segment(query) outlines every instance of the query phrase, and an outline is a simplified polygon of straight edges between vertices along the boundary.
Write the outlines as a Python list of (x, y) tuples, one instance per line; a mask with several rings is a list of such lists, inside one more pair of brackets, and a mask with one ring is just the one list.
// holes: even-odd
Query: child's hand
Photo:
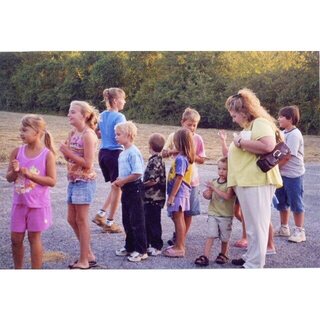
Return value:
[(113, 187), (120, 188), (124, 185), (123, 181), (121, 179), (117, 178), (112, 184)]
[(206, 181), (204, 184), (208, 189), (213, 190), (213, 185), (211, 181)]
[(173, 205), (174, 203), (174, 201), (175, 197), (170, 195), (168, 198), (167, 203), (167, 205), (168, 207)]
[(32, 174), (28, 169), (29, 168), (23, 167), (19, 169), (21, 170), (20, 171), (22, 175), (29, 179), (31, 178)]
[(203, 197), (207, 200), (211, 200), (212, 196), (212, 190), (210, 189), (205, 189), (203, 192)]
[(15, 159), (13, 160), (12, 161), (12, 165), (13, 171), (18, 173), (20, 170), (20, 168), (19, 161)]
[(61, 141), (60, 143), (59, 150), (64, 156), (68, 156), (67, 155), (70, 150), (68, 146), (65, 142)]

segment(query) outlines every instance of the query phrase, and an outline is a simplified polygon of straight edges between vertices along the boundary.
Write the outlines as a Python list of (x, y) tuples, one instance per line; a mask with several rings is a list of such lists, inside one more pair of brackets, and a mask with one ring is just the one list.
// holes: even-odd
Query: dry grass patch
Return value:
[[(21, 118), (25, 114), (6, 112), (0, 112), (1, 121), (0, 122), (0, 164), (4, 165), (8, 161), (11, 151), (21, 143), (19, 136), (19, 126)], [(152, 133), (157, 132), (161, 133), (166, 137), (172, 132), (178, 129), (178, 126), (169, 126), (153, 124), (138, 124), (137, 122), (138, 134), (135, 143), (141, 151), (145, 159), (148, 159), (149, 155), (148, 150), (148, 138)], [(216, 161), (221, 155), (221, 148), (219, 138), (217, 133), (219, 129), (205, 129), (199, 128), (197, 131), (203, 138), (205, 144), (207, 156), (211, 159), (207, 161), (208, 164), (217, 162)], [(49, 115), (43, 115), (48, 125), (48, 129), (52, 134), (57, 147), (60, 142), (65, 140), (71, 128), (66, 117)], [(305, 162), (318, 162), (320, 158), (319, 146), (320, 142), (320, 136), (314, 136), (309, 135), (304, 136), (305, 146)], [(60, 153), (58, 153), (57, 163), (66, 163)], [(227, 131), (228, 135), (228, 142), (231, 142), (232, 136), (232, 131)]]

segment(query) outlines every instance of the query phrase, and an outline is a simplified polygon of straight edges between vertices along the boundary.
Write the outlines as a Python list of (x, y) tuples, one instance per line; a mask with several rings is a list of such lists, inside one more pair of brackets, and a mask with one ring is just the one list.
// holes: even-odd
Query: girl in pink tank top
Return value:
[[(24, 249), (23, 241), (27, 230), (31, 251), (31, 265), (33, 269), (38, 269), (42, 267), (42, 249), (41, 232), (49, 228), (52, 223), (50, 192), (49, 188), (54, 186), (56, 182), (56, 175), (55, 154), (50, 133), (46, 129), (46, 124), (41, 116), (33, 115), (27, 115), (22, 118), (20, 129), (20, 135), (23, 145), (13, 150), (11, 154), (7, 173), (6, 177), (9, 182), (14, 182), (14, 188), (12, 212), (11, 217), (11, 235), (14, 265), (17, 270), (23, 268)], [(45, 148), (42, 143), (42, 137), (44, 137)]]

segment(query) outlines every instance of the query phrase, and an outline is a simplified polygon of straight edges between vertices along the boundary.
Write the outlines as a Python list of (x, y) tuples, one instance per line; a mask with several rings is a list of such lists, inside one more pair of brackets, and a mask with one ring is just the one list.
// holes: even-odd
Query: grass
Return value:
[[(0, 166), (7, 165), (10, 154), (13, 149), (21, 144), (21, 141), (19, 137), (19, 126), (21, 118), (24, 114), (18, 113), (4, 112), (0, 111), (1, 122), (0, 123)], [(180, 128), (176, 126), (169, 126), (153, 124), (144, 124), (136, 123), (138, 130), (138, 134), (135, 143), (143, 154), (144, 159), (149, 158), (148, 149), (148, 139), (149, 135), (155, 132), (161, 133), (166, 137), (172, 132)], [(218, 129), (206, 129), (198, 128), (197, 133), (201, 135), (205, 144), (207, 158), (211, 158), (205, 163), (210, 164), (216, 163), (216, 161), (221, 155), (221, 148), (218, 134)], [(57, 148), (61, 140), (65, 140), (71, 128), (66, 117), (49, 115), (43, 115), (49, 130), (53, 136)], [(320, 142), (320, 136), (308, 135), (304, 135), (305, 149), (305, 162), (319, 162), (320, 158), (319, 146)], [(64, 160), (60, 153), (58, 153), (57, 163), (64, 163)], [(227, 131), (229, 142), (231, 142), (232, 136), (232, 131)]]

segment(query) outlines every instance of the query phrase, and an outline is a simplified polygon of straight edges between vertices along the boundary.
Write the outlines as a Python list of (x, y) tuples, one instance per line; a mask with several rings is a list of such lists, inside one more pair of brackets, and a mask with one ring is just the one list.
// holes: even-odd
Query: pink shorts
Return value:
[(11, 221), (11, 232), (23, 232), (27, 231), (34, 232), (41, 232), (49, 228), (52, 224), (52, 215), (51, 206), (46, 207), (42, 208), (30, 208), (24, 205), (19, 204), (15, 204), (12, 206)]

